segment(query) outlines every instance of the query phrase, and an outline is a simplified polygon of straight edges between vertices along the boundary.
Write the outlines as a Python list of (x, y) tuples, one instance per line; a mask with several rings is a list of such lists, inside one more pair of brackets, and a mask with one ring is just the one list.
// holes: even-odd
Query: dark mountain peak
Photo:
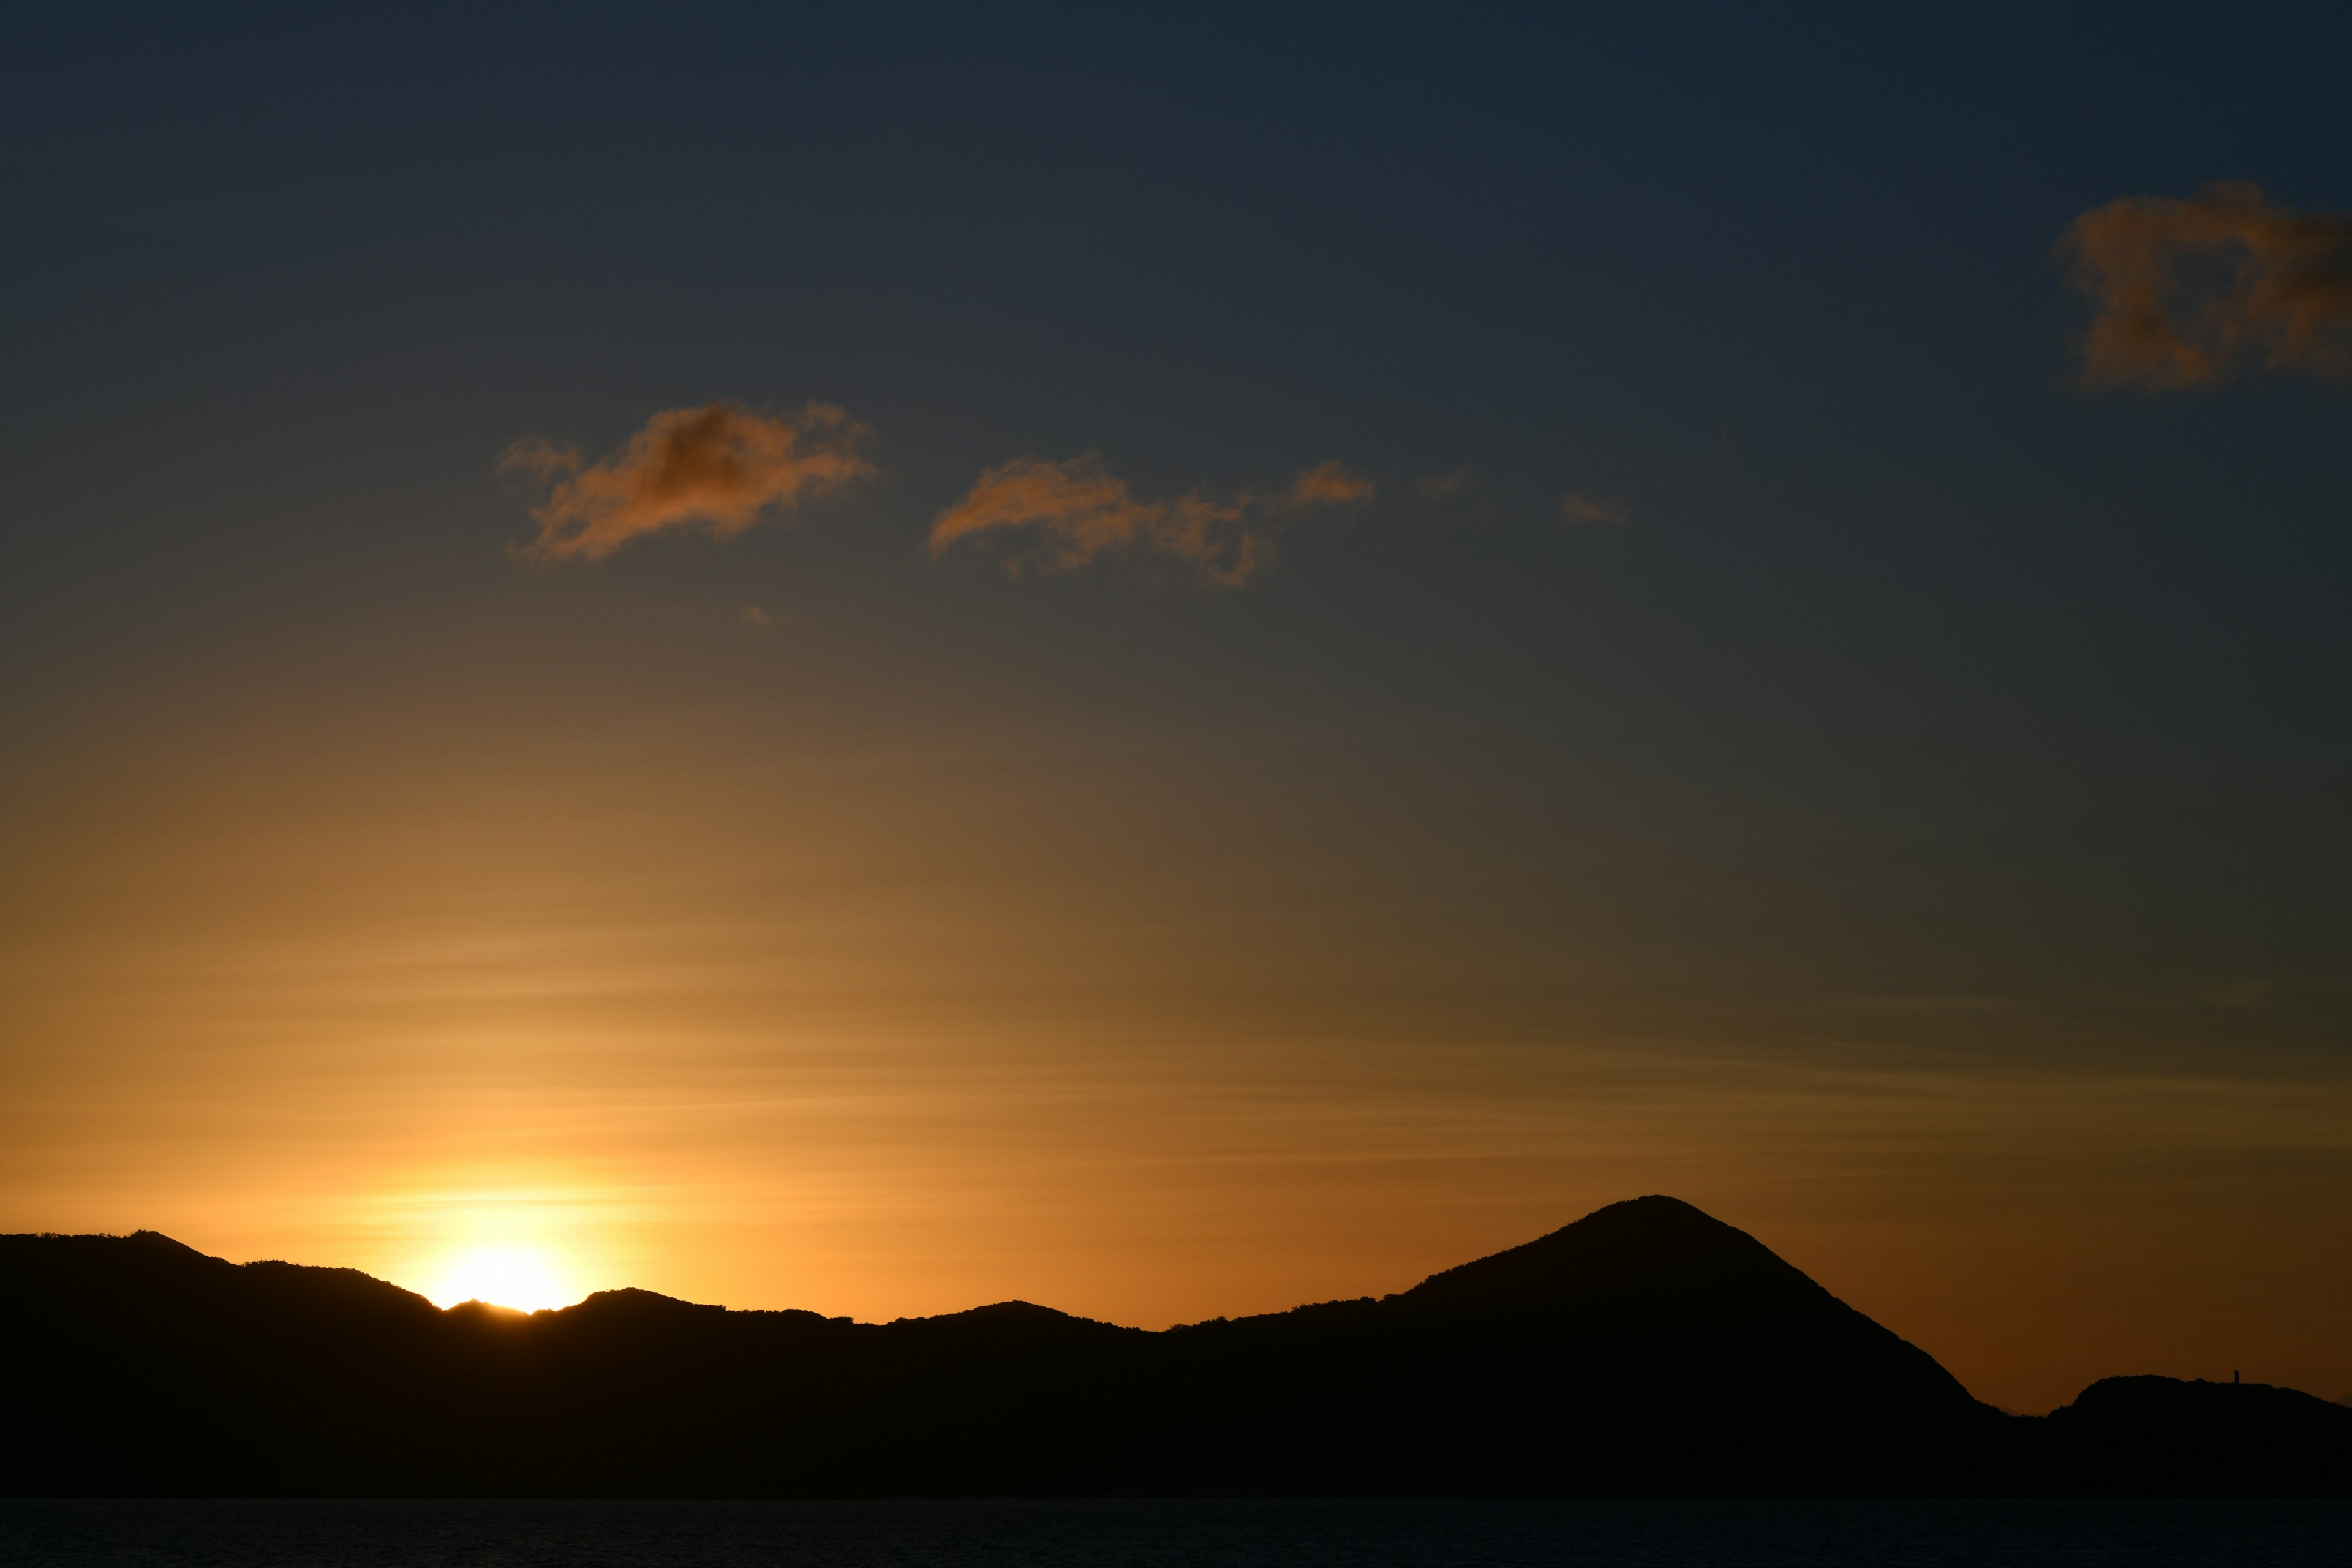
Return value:
[(1109, 1337), (1143, 1336), (1145, 1331), (1084, 1318), (1017, 1299), (923, 1319), (898, 1319), (885, 1327), (902, 1334), (911, 1332), (927, 1338), (940, 1337), (958, 1342), (989, 1340), (1004, 1345), (1082, 1342)]
[(1036, 1324), (1089, 1321), (1055, 1309), (1020, 1300), (1012, 1300), (922, 1319), (897, 1321), (902, 1322), (961, 1323), (974, 1324)]
[(1675, 1197), (1654, 1194), (1610, 1205), (1536, 1240), (1432, 1276), (1393, 1300), (1421, 1307), (1462, 1310), (1621, 1303), (1629, 1307), (1670, 1301), (1738, 1310), (1768, 1301), (1832, 1300), (1819, 1286), (1750, 1236)]
[(164, 1254), (179, 1254), (211, 1261), (208, 1256), (158, 1231), (148, 1229), (139, 1229), (121, 1240), (143, 1248)]
[(559, 1310), (555, 1316), (565, 1321), (623, 1321), (649, 1322), (699, 1318), (723, 1317), (727, 1310), (722, 1306), (696, 1303), (639, 1288), (621, 1288), (593, 1292), (574, 1305)]
[(520, 1310), (474, 1299), (457, 1303), (445, 1310), (442, 1315), (449, 1321), (459, 1323), (508, 1325), (527, 1322), (531, 1315)]

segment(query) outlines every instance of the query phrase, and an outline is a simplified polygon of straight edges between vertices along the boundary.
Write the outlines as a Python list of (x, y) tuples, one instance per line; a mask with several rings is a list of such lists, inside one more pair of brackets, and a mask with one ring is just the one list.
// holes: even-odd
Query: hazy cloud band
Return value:
[(1064, 461), (1022, 457), (987, 469), (964, 497), (939, 515), (929, 534), (929, 549), (935, 557), (961, 541), (1001, 532), (1026, 532), (1048, 569), (1074, 570), (1106, 553), (1137, 551), (1170, 557), (1189, 565), (1203, 582), (1229, 587), (1244, 582), (1271, 561), (1275, 538), (1283, 525), (1305, 511), (1363, 501), (1373, 494), (1373, 483), (1334, 459), (1303, 471), (1285, 493), (1273, 499), (1248, 492), (1224, 500), (1196, 490), (1173, 499), (1140, 500), (1093, 454)]

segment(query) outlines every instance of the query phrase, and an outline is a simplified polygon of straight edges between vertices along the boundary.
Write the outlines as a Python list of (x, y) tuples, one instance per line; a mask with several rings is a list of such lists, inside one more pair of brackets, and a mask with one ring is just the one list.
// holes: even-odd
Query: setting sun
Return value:
[(436, 1304), (446, 1309), (468, 1300), (529, 1311), (568, 1305), (580, 1296), (545, 1253), (535, 1248), (520, 1246), (483, 1246), (457, 1254), (446, 1262), (434, 1286), (425, 1292)]

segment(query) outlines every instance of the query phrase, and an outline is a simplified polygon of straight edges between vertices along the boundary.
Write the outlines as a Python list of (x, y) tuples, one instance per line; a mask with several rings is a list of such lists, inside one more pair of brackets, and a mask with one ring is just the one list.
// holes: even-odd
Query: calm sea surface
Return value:
[(418, 1501), (0, 1502), (0, 1565), (280, 1568), (598, 1568), (775, 1564), (826, 1568), (1276, 1568), (1476, 1565), (2331, 1565), (2352, 1563), (2352, 1504), (2339, 1502), (2213, 1503), (2025, 1502), (927, 1502), (848, 1503)]

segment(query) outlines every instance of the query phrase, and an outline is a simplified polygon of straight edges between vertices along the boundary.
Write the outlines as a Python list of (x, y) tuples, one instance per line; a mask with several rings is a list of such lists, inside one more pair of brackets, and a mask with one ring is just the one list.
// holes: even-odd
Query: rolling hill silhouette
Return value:
[(448, 1310), (355, 1270), (224, 1262), (161, 1237), (0, 1237), (0, 1325), (10, 1347), (11, 1420), (0, 1424), (6, 1490), (19, 1494), (840, 1496), (864, 1495), (1703, 1494), (2344, 1491), (2352, 1462), (2352, 1411), (2283, 1389), (2112, 1378), (2046, 1420), (2009, 1416), (1977, 1402), (1934, 1359), (1843, 1303), (1748, 1236), (1672, 1198), (1615, 1204), (1538, 1240), (1435, 1275), (1404, 1292), (1146, 1333), (1015, 1301), (877, 1326), (801, 1311), (734, 1311), (625, 1289), (530, 1316), (472, 1302)]

